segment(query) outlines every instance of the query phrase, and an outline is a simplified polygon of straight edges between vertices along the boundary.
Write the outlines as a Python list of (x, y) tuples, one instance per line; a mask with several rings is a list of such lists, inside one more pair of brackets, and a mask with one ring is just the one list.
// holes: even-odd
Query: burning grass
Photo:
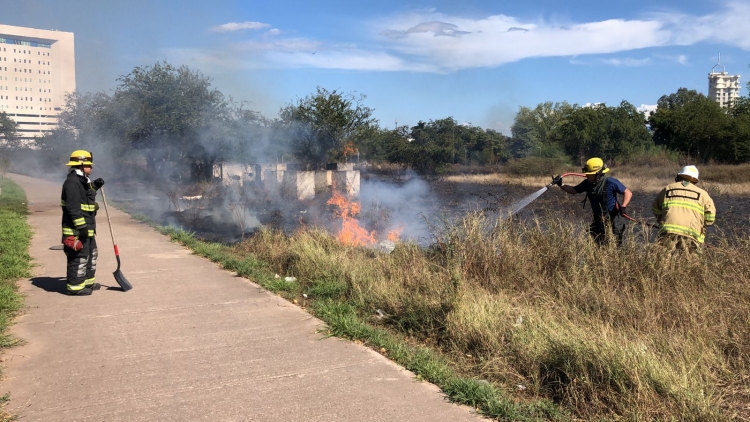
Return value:
[[(286, 293), (292, 299), (310, 298), (318, 314), (327, 312), (365, 324), (356, 330), (334, 328), (348, 337), (372, 343), (368, 330), (379, 327), (425, 345), (450, 359), (454, 373), (488, 381), (497, 400), (519, 404), (556, 402), (564, 411), (547, 410), (543, 418), (560, 418), (565, 411), (586, 419), (620, 417), (631, 419), (721, 420), (750, 418), (750, 391), (746, 386), (750, 369), (750, 264), (745, 258), (750, 252), (750, 243), (746, 240), (707, 249), (700, 257), (667, 257), (658, 246), (630, 243), (619, 249), (613, 246), (598, 248), (566, 222), (554, 220), (523, 225), (491, 224), (483, 215), (474, 213), (457, 224), (444, 227), (431, 249), (400, 243), (391, 254), (378, 253), (366, 248), (347, 246), (323, 231), (303, 230), (291, 236), (264, 230), (234, 248), (232, 254), (264, 261), (276, 272), (294, 275), (300, 281)], [(426, 377), (449, 391), (454, 377)], [(488, 410), (486, 403), (479, 407), (493, 416), (508, 417)]]

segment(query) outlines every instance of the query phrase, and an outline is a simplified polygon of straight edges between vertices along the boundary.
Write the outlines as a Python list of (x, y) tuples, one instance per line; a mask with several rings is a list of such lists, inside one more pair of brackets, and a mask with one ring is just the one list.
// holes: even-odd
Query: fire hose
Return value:
[[(657, 229), (661, 227), (659, 225), (636, 219), (625, 213), (620, 213), (625, 219), (635, 223), (641, 224), (649, 227)], [(582, 173), (565, 173), (560, 175), (561, 179), (562, 177), (571, 176), (586, 177), (586, 175)], [(545, 187), (549, 188), (556, 184), (554, 181), (549, 184)], [(616, 201), (615, 205), (619, 212), (620, 205)]]
[[(558, 176), (561, 178), (568, 176), (573, 176), (586, 177), (586, 175), (582, 173), (565, 173)], [(549, 184), (545, 187), (549, 188), (556, 184), (554, 181)]]

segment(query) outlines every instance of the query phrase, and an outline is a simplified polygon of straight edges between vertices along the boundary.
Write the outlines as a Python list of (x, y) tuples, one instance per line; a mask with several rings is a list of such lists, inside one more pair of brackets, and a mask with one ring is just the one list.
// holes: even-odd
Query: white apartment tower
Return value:
[(30, 140), (55, 127), (58, 122), (57, 115), (65, 105), (65, 95), (76, 90), (75, 76), (74, 33), (4, 25), (0, 24), (0, 109), (18, 124), (18, 135), (24, 140)]
[[(708, 97), (715, 100), (722, 107), (727, 107), (736, 103), (740, 95), (740, 75), (729, 75), (726, 71), (724, 66), (720, 64), (720, 53), (719, 60), (708, 75), (709, 85)], [(720, 66), (721, 72), (716, 71)]]

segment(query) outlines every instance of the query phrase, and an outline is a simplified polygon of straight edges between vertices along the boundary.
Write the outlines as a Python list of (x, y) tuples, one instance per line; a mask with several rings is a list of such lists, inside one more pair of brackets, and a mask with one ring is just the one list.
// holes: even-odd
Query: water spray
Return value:
[[(539, 197), (551, 187), (556, 183), (552, 182), (535, 192), (524, 198), (514, 203), (511, 208), (510, 216), (515, 214), (527, 206)], [(573, 176), (586, 177), (586, 175), (581, 173), (565, 173), (559, 177)]]
[[(513, 204), (509, 216), (511, 216), (524, 208), (539, 197), (556, 183), (553, 181), (544, 187)], [(649, 222), (638, 220), (623, 212), (622, 215), (626, 220), (652, 228), (660, 228), (659, 224), (654, 224)], [(559, 176), (562, 177), (571, 176), (586, 177), (586, 174), (580, 173), (565, 173)], [(616, 205), (619, 210), (619, 204), (616, 204)]]

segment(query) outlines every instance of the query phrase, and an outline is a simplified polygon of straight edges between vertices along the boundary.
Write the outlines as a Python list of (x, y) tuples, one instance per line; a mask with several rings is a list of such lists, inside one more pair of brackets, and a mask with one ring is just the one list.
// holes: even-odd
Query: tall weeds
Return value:
[(749, 419), (750, 392), (746, 386), (750, 377), (750, 255), (750, 243), (747, 239), (708, 248), (694, 256), (668, 256), (658, 245), (644, 242), (632, 234), (623, 247), (594, 245), (584, 232), (567, 222), (550, 218), (527, 223), (491, 221), (481, 214), (472, 214), (455, 223), (445, 223), (435, 231), (435, 242), (429, 249), (405, 242), (389, 253), (342, 245), (324, 231), (302, 230), (290, 236), (264, 229), (236, 247), (233, 253), (252, 256), (270, 264), (276, 272), (297, 276), (299, 282), (296, 294), (348, 304), (361, 318), (401, 333), (451, 356), (460, 372), (488, 381), (521, 400), (550, 399), (582, 418), (625, 418), (631, 420), (708, 420)]

